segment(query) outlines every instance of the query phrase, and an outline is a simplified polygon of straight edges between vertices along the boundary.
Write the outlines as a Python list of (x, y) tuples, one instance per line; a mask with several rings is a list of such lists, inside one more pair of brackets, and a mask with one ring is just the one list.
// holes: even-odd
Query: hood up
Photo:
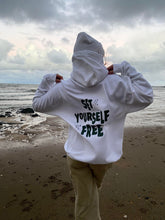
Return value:
[(74, 53), (72, 57), (73, 69), (72, 73), (71, 74), (71, 79), (77, 83), (86, 87), (90, 87), (95, 85), (102, 81), (108, 74), (108, 72), (103, 62), (104, 51), (102, 45), (96, 40), (87, 34), (83, 32), (82, 32), (80, 33), (79, 33), (76, 41), (74, 49)]

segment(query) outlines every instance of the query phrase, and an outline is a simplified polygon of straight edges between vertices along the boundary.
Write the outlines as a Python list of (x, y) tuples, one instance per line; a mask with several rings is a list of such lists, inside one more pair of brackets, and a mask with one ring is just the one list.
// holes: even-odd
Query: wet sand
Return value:
[[(64, 143), (67, 136), (67, 124), (58, 118), (49, 118), (44, 122), (37, 126), (26, 128), (26, 126), (14, 131), (10, 130), (6, 130), (4, 137), (0, 139), (0, 220), (65, 220), (74, 219), (74, 194), (67, 166), (66, 155), (63, 148)], [(102, 220), (120, 220), (124, 219), (135, 220), (165, 220), (165, 127), (143, 127), (141, 128), (126, 128), (124, 139), (124, 153), (120, 161), (116, 162), (108, 172), (104, 180), (100, 196), (100, 207)]]

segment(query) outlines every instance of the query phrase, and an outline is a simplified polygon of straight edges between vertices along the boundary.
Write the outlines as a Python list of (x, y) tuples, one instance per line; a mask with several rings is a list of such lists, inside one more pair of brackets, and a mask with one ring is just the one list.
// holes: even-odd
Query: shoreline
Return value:
[[(74, 219), (74, 193), (67, 166), (66, 156), (63, 145), (67, 136), (67, 124), (62, 120), (58, 118), (53, 119), (48, 117), (45, 121), (36, 126), (28, 127), (25, 126), (20, 129), (6, 133), (4, 138), (0, 139), (0, 164), (1, 168), (0, 177), (1, 190), (0, 203), (0, 219), (5, 220), (12, 220), (16, 219), (25, 220), (55, 220)], [(165, 216), (165, 190), (165, 182), (164, 184), (165, 174), (164, 170), (165, 166), (165, 127), (158, 126), (154, 127), (125, 128), (123, 148), (124, 153), (122, 157), (118, 162), (114, 163), (112, 167), (108, 172), (103, 183), (102, 189), (100, 193), (100, 210), (102, 219), (107, 220), (111, 219), (116, 220), (128, 219), (133, 220), (164, 220)]]

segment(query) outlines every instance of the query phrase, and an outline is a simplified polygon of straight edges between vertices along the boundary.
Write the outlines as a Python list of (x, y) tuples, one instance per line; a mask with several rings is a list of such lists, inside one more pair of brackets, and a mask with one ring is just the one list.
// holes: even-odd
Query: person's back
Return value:
[[(53, 115), (58, 115), (68, 122), (70, 126), (68, 138), (65, 144), (65, 150), (67, 153), (73, 181), (77, 183), (76, 202), (76, 219), (100, 219), (98, 204), (98, 193), (96, 188), (100, 187), (104, 174), (110, 164), (120, 159), (122, 152), (123, 131), (125, 118), (128, 113), (143, 109), (151, 103), (153, 95), (151, 86), (129, 63), (123, 62), (120, 64), (115, 64), (106, 69), (103, 62), (104, 51), (100, 43), (85, 33), (80, 33), (77, 38), (72, 59), (73, 65), (73, 70), (70, 79), (57, 84), (54, 84), (57, 78), (57, 74), (50, 74), (45, 76), (36, 93), (33, 102), (33, 106), (34, 110)], [(93, 193), (89, 195), (89, 184)], [(114, 73), (121, 72), (121, 76)], [(82, 190), (82, 182), (84, 186)]]

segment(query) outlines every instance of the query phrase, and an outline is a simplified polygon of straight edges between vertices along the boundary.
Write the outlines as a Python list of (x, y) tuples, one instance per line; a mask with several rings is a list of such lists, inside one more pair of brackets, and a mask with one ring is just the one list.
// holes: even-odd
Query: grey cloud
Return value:
[(40, 39), (36, 37), (28, 37), (26, 38), (30, 41), (38, 41)]
[(164, 23), (165, 13), (164, 14), (165, 7), (165, 1), (163, 0), (156, 0), (158, 1), (152, 0), (140, 0), (136, 1), (128, 0), (110, 0), (112, 1), (106, 0), (102, 1), (98, 0), (87, 0), (86, 3), (89, 7), (92, 14), (94, 14), (96, 19), (100, 19), (105, 21), (105, 22), (113, 25), (118, 24), (126, 24), (124, 25), (132, 24), (136, 22), (149, 22), (152, 20), (162, 20)]
[(30, 21), (42, 22), (46, 20), (51, 18), (56, 17), (58, 18), (60, 11), (64, 4), (64, 0), (46, 0), (48, 1), (42, 0), (30, 0), (26, 1), (18, 0), (0, 0), (0, 18), (5, 19), (22, 23), (29, 20)]
[(164, 43), (163, 41), (162, 46), (165, 47), (165, 42)]
[(17, 56), (10, 57), (8, 61), (11, 63), (16, 64), (20, 64), (21, 65), (25, 63), (25, 59), (19, 55), (15, 55)]
[(66, 38), (65, 37), (61, 39), (61, 41), (68, 44), (70, 41)]
[(49, 40), (47, 41), (46, 39), (42, 39), (42, 41), (41, 41), (44, 47), (51, 48), (55, 47), (54, 46), (54, 43), (53, 42)]
[(45, 30), (60, 30), (62, 26), (66, 28), (77, 25), (82, 25), (85, 27), (95, 27), (100, 30), (104, 30), (111, 26), (120, 24), (127, 25), (132, 25), (139, 22), (143, 23), (148, 22), (155, 20), (164, 22), (165, 16), (164, 10), (165, 10), (165, 0), (140, 0), (136, 1), (128, 0), (84, 0), (80, 1), (74, 0), (67, 1), (61, 0), (30, 0), (26, 1), (18, 0), (0, 0), (0, 18), (11, 21), (20, 22), (24, 22), (28, 21), (40, 23), (41, 27)]
[(83, 0), (81, 1), (73, 0), (69, 2), (71, 4), (65, 8), (70, 12), (65, 21), (65, 23), (67, 19), (69, 26), (69, 22), (75, 25), (83, 25), (84, 27), (88, 27), (95, 30), (106, 31), (117, 25), (131, 26), (136, 24), (143, 23), (149, 23), (155, 21), (164, 22), (165, 16), (164, 10), (165, 10), (165, 0), (140, 0), (136, 1), (128, 0)]
[(135, 45), (134, 47), (130, 45), (127, 44), (122, 47), (117, 47), (114, 45), (108, 48), (107, 51), (107, 52), (109, 55), (107, 59), (110, 63), (110, 61), (113, 63), (120, 63), (124, 60), (128, 61), (130, 63), (135, 66), (138, 70), (139, 71), (147, 75), (149, 75), (149, 81), (154, 83), (154, 78), (156, 81), (158, 75), (161, 73), (164, 73), (165, 67), (164, 59), (165, 55), (165, 49), (160, 46), (157, 50), (150, 53), (146, 51), (146, 52), (141, 50), (141, 47), (138, 51), (138, 46)]
[(14, 45), (5, 40), (1, 39), (0, 40), (0, 62), (1, 60), (6, 58), (9, 52), (13, 47)]
[(70, 61), (67, 57), (65, 53), (63, 51), (59, 50), (60, 51), (55, 50), (51, 50), (53, 51), (50, 51), (47, 55), (50, 61), (57, 64), (63, 64), (71, 62)]

